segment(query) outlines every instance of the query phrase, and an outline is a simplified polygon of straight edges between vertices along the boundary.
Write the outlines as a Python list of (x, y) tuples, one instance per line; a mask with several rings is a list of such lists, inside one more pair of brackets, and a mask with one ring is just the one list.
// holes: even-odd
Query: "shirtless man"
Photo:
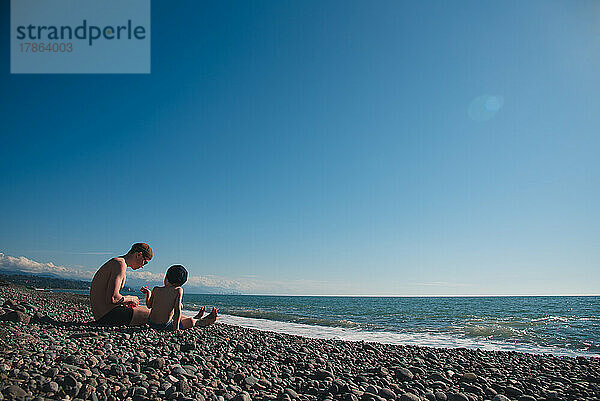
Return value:
[(135, 243), (126, 255), (110, 259), (97, 271), (92, 281), (90, 289), (90, 300), (93, 314), (96, 324), (106, 326), (120, 326), (124, 325), (135, 326), (146, 324), (150, 311), (147, 307), (139, 305), (139, 298), (135, 296), (125, 296), (120, 294), (126, 279), (126, 270), (128, 266), (135, 270), (140, 269), (152, 259), (153, 255), (152, 250), (147, 243)]

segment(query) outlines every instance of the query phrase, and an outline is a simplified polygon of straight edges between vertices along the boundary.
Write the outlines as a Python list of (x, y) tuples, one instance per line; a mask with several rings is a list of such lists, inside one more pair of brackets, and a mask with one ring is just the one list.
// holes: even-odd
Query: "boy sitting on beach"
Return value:
[(206, 308), (204, 306), (197, 315), (192, 318), (181, 315), (183, 290), (181, 287), (187, 280), (188, 274), (187, 270), (181, 265), (173, 265), (167, 271), (164, 281), (164, 287), (156, 287), (151, 291), (145, 286), (139, 290), (146, 295), (146, 305), (151, 310), (148, 319), (148, 323), (153, 329), (164, 331), (173, 331), (178, 332), (182, 329), (187, 329), (196, 326), (208, 326), (216, 321), (217, 312), (215, 307), (210, 314), (203, 318), (202, 317)]

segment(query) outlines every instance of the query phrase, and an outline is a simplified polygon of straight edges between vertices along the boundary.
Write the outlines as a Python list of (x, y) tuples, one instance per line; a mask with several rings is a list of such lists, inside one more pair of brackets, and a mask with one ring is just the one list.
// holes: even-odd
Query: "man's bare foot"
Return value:
[(201, 319), (203, 316), (206, 309), (206, 306), (203, 306), (200, 310), (194, 317), (194, 319)]
[(201, 319), (198, 320), (195, 325), (197, 327), (205, 327), (213, 324), (216, 320), (218, 314), (217, 313), (217, 309), (213, 307), (212, 311), (205, 317)]

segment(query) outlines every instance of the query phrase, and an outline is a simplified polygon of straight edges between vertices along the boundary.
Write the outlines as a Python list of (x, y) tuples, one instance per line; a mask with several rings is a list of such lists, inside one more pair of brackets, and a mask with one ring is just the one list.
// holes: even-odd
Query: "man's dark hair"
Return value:
[(172, 265), (167, 271), (166, 275), (167, 279), (171, 284), (181, 286), (186, 282), (188, 277), (188, 273), (184, 266), (180, 265)]
[(148, 244), (144, 243), (137, 243), (133, 244), (128, 254), (132, 254), (138, 252), (142, 252), (142, 254), (146, 259), (151, 260), (153, 256), (153, 253), (151, 248)]

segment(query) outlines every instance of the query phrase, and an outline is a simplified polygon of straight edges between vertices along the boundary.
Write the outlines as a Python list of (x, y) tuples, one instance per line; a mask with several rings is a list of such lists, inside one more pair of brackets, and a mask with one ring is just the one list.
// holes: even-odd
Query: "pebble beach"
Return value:
[(0, 286), (0, 400), (157, 400), (240, 401), (263, 400), (294, 401), (484, 401), (600, 400), (600, 358), (568, 357), (514, 352), (435, 348), (317, 339), (255, 330), (218, 323), (206, 328), (197, 328), (178, 334), (155, 331), (146, 327), (128, 328), (103, 328), (88, 326), (91, 314), (87, 296), (37, 290), (9, 284)]

